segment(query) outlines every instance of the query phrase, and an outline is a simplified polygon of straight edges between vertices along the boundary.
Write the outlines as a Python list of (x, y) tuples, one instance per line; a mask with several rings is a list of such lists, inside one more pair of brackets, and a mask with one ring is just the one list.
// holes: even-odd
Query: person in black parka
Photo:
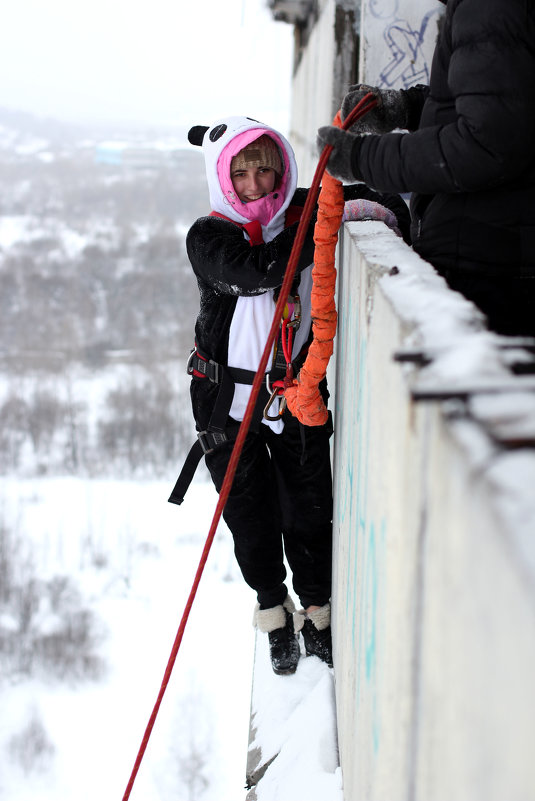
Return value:
[[(195, 348), (189, 359), (192, 410), (207, 466), (215, 486), (220, 492), (240, 423), (247, 408), (252, 382), (264, 349), (308, 190), (297, 186), (297, 167), (293, 150), (284, 136), (270, 127), (249, 117), (224, 117), (209, 127), (195, 126), (189, 133), (189, 141), (203, 148), (212, 213), (198, 219), (187, 232), (186, 249), (199, 287), (200, 307), (195, 328)], [(295, 672), (300, 652), (295, 630), (301, 630), (307, 655), (315, 655), (332, 667), (330, 616), (332, 531), (332, 487), (329, 440), (333, 425), (302, 426), (274, 394), (267, 418), (262, 414), (274, 383), (286, 375), (286, 358), (280, 363), (281, 350), (290, 356), (296, 374), (304, 360), (311, 335), (311, 300), (315, 211), (307, 229), (294, 283), (283, 316), (292, 322), (293, 340), (283, 345), (281, 330), (252, 419), (223, 516), (233, 536), (236, 557), (246, 583), (256, 592), (257, 604), (254, 617), (256, 628), (268, 634), (272, 669), (280, 675)], [(380, 195), (361, 184), (345, 187), (344, 219), (381, 219), (409, 239), (409, 210), (400, 195)], [(286, 585), (285, 556), (291, 570), (293, 588), (303, 608), (298, 614)], [(170, 500), (180, 504), (184, 494), (183, 469)], [(325, 380), (320, 387), (326, 402), (328, 394)], [(186, 462), (200, 450), (195, 444)]]
[[(381, 105), (347, 133), (327, 125), (318, 131), (318, 146), (335, 145), (327, 169), (342, 180), (360, 180), (380, 191), (411, 192), (412, 248), (433, 265), (453, 289), (459, 290), (486, 314), (490, 329), (508, 335), (535, 335), (535, 4), (530, 0), (447, 0), (433, 59), (429, 86), (417, 86), (406, 91), (373, 89)], [(344, 117), (370, 87), (352, 87), (342, 103)], [(407, 129), (409, 133), (392, 132), (395, 128)]]

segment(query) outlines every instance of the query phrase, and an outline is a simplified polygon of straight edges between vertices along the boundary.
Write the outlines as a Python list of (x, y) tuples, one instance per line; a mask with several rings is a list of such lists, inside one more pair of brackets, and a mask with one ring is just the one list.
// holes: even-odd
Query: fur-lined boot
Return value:
[(316, 655), (330, 667), (333, 667), (332, 649), (331, 618), (331, 607), (329, 602), (318, 609), (308, 613), (304, 612), (304, 619), (301, 631), (304, 641), (307, 656)]
[(254, 616), (254, 624), (259, 630), (268, 634), (272, 669), (278, 675), (286, 675), (295, 673), (300, 655), (298, 637), (295, 632), (293, 618), (296, 607), (288, 594), (283, 604), (267, 609), (261, 609), (257, 603)]

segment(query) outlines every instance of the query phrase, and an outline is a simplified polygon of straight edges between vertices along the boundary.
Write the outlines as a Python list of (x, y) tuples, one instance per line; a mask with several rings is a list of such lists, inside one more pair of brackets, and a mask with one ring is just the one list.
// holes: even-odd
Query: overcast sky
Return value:
[(210, 123), (229, 113), (253, 116), (286, 131), (288, 124), (293, 39), (291, 25), (274, 22), (263, 0), (4, 0), (0, 33), (0, 106), (73, 121), (85, 120), (185, 126)]

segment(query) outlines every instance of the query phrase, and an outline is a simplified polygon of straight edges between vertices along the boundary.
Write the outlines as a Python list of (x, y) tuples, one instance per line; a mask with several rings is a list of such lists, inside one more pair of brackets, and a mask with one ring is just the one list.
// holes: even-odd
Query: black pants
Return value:
[[(260, 423), (258, 430), (247, 435), (223, 517), (233, 535), (235, 554), (245, 581), (255, 590), (261, 607), (270, 608), (283, 602), (286, 596), (284, 553), (292, 572), (294, 589), (303, 607), (326, 604), (331, 594), (332, 544), (332, 484), (329, 441), (333, 425), (314, 427), (301, 426), (287, 410), (283, 418), (285, 425), (282, 434), (276, 434), (266, 425)], [(230, 441), (206, 456), (206, 463), (216, 488), (220, 491), (238, 427), (236, 421), (230, 421), (228, 433), (234, 433)], [(194, 393), (192, 397), (195, 417), (199, 426), (206, 414), (205, 402)], [(304, 438), (304, 463), (302, 464)]]

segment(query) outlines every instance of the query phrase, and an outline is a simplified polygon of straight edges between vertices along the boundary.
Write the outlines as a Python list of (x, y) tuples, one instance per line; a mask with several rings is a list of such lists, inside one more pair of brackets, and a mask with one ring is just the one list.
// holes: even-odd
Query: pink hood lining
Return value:
[[(248, 220), (257, 220), (264, 226), (269, 224), (285, 202), (286, 191), (288, 180), (288, 162), (284, 146), (281, 140), (274, 131), (264, 128), (254, 128), (243, 132), (234, 137), (226, 146), (221, 153), (217, 162), (217, 172), (221, 189), (226, 200), (233, 206), (236, 211)], [(233, 157), (249, 144), (264, 134), (269, 136), (278, 144), (283, 165), (283, 175), (279, 186), (265, 197), (248, 203), (243, 203), (238, 197), (235, 192), (230, 175), (230, 166)]]

